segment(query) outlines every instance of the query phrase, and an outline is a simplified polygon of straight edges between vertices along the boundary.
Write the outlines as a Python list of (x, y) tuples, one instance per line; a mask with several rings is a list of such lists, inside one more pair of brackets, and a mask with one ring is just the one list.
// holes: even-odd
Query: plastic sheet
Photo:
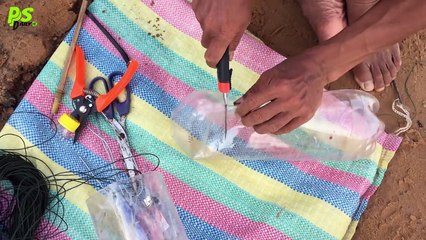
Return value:
[(371, 95), (358, 90), (338, 90), (324, 92), (321, 105), (311, 120), (295, 130), (287, 134), (280, 135), (258, 134), (251, 128), (246, 127), (241, 123), (240, 118), (236, 115), (234, 106), (228, 106), (227, 135), (226, 140), (224, 134), (224, 117), (225, 111), (221, 94), (206, 91), (194, 92), (182, 101), (172, 114), (172, 118), (176, 124), (173, 128), (173, 137), (180, 147), (191, 157), (198, 160), (213, 159), (225, 155), (240, 160), (284, 160), (288, 161), (313, 160), (326, 160), (341, 161), (362, 159), (372, 154), (375, 149), (377, 139), (384, 131), (384, 125), (376, 116), (379, 106), (378, 100)]
[(86, 201), (98, 236), (100, 240), (132, 240), (136, 239), (141, 240), (147, 239), (164, 240), (182, 240), (187, 239), (187, 237), (174, 205), (171, 199), (161, 174), (157, 172), (151, 172), (144, 174), (140, 174), (133, 178), (116, 182), (97, 192)]

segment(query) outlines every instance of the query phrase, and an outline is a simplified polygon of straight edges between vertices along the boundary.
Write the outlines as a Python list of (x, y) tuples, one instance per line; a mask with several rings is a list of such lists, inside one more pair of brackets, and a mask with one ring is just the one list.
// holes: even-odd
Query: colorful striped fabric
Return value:
[[(138, 0), (96, 0), (89, 9), (113, 35), (128, 53), (131, 58), (139, 61), (140, 67), (131, 84), (132, 92), (132, 106), (127, 123), (130, 142), (135, 153), (151, 152), (157, 154), (161, 159), (159, 170), (163, 175), (184, 226), (189, 239), (350, 239), (370, 198), (380, 184), (389, 163), (402, 140), (392, 135), (382, 135), (376, 152), (370, 158), (351, 162), (330, 162), (236, 161), (225, 156), (213, 162), (195, 161), (187, 157), (174, 141), (171, 135), (171, 113), (183, 98), (194, 90), (207, 89), (216, 91), (215, 71), (206, 65), (203, 56), (204, 50), (199, 42), (201, 31), (189, 4), (183, 0), (142, 1)], [(92, 117), (83, 132), (77, 145), (56, 135), (50, 142), (28, 150), (28, 154), (45, 160), (54, 171), (86, 171), (78, 156), (85, 158), (92, 168), (104, 165), (111, 161), (95, 133), (99, 133), (111, 147), (115, 159), (120, 159), (120, 153), (111, 130), (105, 122)], [(262, 72), (285, 59), (249, 35), (245, 35), (232, 63), (234, 71), (233, 96), (240, 96), (254, 83)], [(107, 76), (113, 71), (124, 71), (127, 67), (118, 52), (91, 20), (86, 17), (78, 43), (86, 54), (86, 80), (92, 79), (97, 76)], [(61, 73), (73, 30), (47, 63), (16, 111), (30, 111), (48, 114)], [(64, 201), (67, 230), (54, 239), (97, 239), (85, 202), (96, 189), (91, 186), (82, 186), (67, 193)], [(37, 115), (31, 118), (21, 113), (12, 116), (2, 132), (20, 134), (29, 145), (40, 143), (53, 133), (48, 121)], [(67, 93), (60, 108), (60, 114), (71, 111), (72, 103)], [(136, 157), (139, 165), (152, 167), (157, 163), (153, 158)], [(19, 140), (0, 141), (1, 148), (12, 148), (20, 145)], [(72, 65), (67, 88), (68, 94), (74, 79), (74, 67)], [(64, 225), (59, 226), (50, 218), (44, 223), (65, 231)]]

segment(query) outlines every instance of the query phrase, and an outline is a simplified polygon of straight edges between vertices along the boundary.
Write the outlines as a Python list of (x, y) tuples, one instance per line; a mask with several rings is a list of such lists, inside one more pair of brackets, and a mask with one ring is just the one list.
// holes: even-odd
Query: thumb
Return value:
[(216, 68), (216, 66), (224, 54), (229, 45), (229, 41), (225, 38), (221, 37), (219, 38), (215, 38), (211, 40), (208, 46), (205, 54), (205, 58), (208, 66), (213, 67), (211, 68)]

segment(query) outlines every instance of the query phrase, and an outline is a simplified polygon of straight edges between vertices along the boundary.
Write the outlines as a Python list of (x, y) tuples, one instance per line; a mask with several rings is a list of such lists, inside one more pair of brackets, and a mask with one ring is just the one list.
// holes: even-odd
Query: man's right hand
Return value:
[(200, 22), (203, 32), (201, 43), (206, 49), (205, 57), (207, 64), (211, 67), (215, 68), (217, 64), (225, 52), (227, 47), (229, 46), (230, 54), (232, 59), (233, 54), (243, 35), (245, 30), (250, 23), (253, 6), (253, 0), (192, 0), (192, 7), (195, 13), (197, 20)]

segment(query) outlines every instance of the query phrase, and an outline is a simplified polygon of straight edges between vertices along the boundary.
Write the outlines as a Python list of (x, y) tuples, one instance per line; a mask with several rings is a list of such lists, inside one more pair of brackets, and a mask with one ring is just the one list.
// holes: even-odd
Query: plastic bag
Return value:
[(241, 123), (240, 118), (236, 115), (234, 106), (228, 106), (227, 135), (225, 140), (224, 131), (224, 116), (225, 112), (222, 95), (206, 91), (194, 92), (182, 101), (172, 114), (172, 119), (176, 123), (172, 129), (174, 139), (178, 144), (191, 158), (199, 160), (212, 159), (226, 155), (238, 160), (283, 160), (287, 161), (314, 160), (331, 160), (338, 161), (362, 159), (370, 155), (375, 150), (377, 138), (384, 132), (384, 125), (376, 116), (379, 106), (378, 100), (371, 95), (358, 90), (338, 90), (324, 92), (321, 105), (311, 120), (295, 130), (287, 134), (280, 135), (258, 134), (251, 128), (246, 127)]
[(187, 237), (173, 202), (172, 202), (161, 174), (157, 172), (149, 172), (129, 179), (116, 182), (97, 192), (86, 201), (99, 239), (118, 240), (150, 239), (161, 240), (185, 240)]

